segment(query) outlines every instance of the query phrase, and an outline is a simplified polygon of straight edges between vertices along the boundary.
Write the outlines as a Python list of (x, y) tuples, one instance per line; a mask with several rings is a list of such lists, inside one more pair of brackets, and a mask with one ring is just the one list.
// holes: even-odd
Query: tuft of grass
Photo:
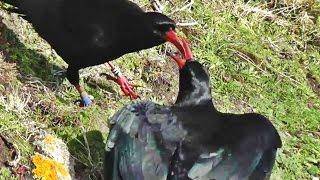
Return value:
[(7, 180), (18, 180), (18, 177), (12, 177), (12, 175), (10, 169), (6, 168), (1, 168), (0, 171), (0, 177)]
[(86, 132), (79, 136), (73, 139), (68, 142), (68, 146), (71, 154), (75, 155), (73, 156), (76, 162), (75, 171), (76, 175), (82, 177), (86, 179), (100, 179), (103, 177), (102, 166), (103, 159), (104, 155), (104, 151), (105, 147), (104, 140), (103, 136), (100, 131), (92, 131)]

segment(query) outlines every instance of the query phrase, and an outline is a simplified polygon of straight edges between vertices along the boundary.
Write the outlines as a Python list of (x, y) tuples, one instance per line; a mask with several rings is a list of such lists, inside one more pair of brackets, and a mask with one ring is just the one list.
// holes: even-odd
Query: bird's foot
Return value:
[(91, 105), (92, 103), (92, 101), (89, 95), (84, 95), (86, 96), (81, 96), (81, 101), (80, 106), (83, 107), (87, 107)]
[(125, 95), (130, 97), (130, 99), (136, 99), (140, 97), (133, 91), (133, 85), (130, 83), (129, 83), (127, 78), (119, 73), (113, 73), (116, 74), (117, 78), (105, 73), (103, 73), (100, 75), (106, 76), (107, 80), (111, 80), (117, 83), (118, 84)]
[(130, 99), (137, 99), (138, 97), (138, 96), (133, 90), (133, 86), (132, 84), (128, 82), (127, 78), (124, 76), (119, 76), (117, 79), (117, 83), (119, 84), (121, 89), (124, 93), (125, 95), (130, 97)]
[(92, 100), (93, 98), (89, 95), (86, 94), (86, 93), (82, 93), (84, 94), (81, 94), (81, 99), (76, 101), (75, 100), (75, 104), (79, 104), (79, 107), (86, 107), (90, 106), (93, 102)]
[(93, 96), (89, 96), (86, 92), (83, 87), (78, 84), (76, 84), (75, 87), (80, 94), (81, 100), (79, 100), (75, 101), (75, 104), (79, 104), (80, 107), (87, 107), (91, 105), (92, 103)]

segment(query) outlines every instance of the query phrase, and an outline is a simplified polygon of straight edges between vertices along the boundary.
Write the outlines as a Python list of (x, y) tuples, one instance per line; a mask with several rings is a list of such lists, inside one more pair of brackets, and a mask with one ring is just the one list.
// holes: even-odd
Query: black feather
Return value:
[(30, 22), (41, 37), (45, 39), (55, 50), (69, 65), (67, 72), (67, 77), (70, 82), (76, 86), (79, 82), (79, 78), (78, 69), (101, 64), (118, 58), (125, 54), (153, 47), (161, 44), (165, 42), (163, 36), (171, 27), (175, 27), (175, 22), (163, 14), (157, 13), (146, 13), (134, 3), (127, 0), (12, 0), (4, 0), (8, 3), (19, 8), (12, 11), (22, 14), (24, 18)]
[[(279, 134), (270, 121), (265, 117), (257, 113), (237, 114), (222, 113), (216, 110), (212, 103), (209, 76), (205, 68), (196, 61), (186, 63), (185, 67), (180, 72), (180, 81), (178, 98), (174, 106), (168, 107), (157, 105), (151, 102), (134, 104), (128, 106), (119, 111), (111, 120), (116, 123), (111, 132), (107, 146), (111, 153), (107, 153), (107, 157), (114, 156), (112, 162), (106, 161), (108, 165), (106, 180), (118, 177), (123, 180), (132, 179), (154, 180), (159, 179), (182, 180), (187, 179), (216, 180), (239, 179), (269, 179), (274, 164), (277, 149), (281, 147), (281, 142)], [(147, 157), (147, 165), (142, 162)], [(127, 155), (127, 152), (135, 152)]]
[(169, 169), (170, 158), (176, 149), (176, 143), (182, 141), (187, 133), (181, 128), (181, 123), (177, 121), (175, 116), (170, 113), (170, 109), (150, 102), (143, 102), (129, 105), (118, 112), (110, 121), (115, 124), (109, 135), (106, 148), (107, 152), (106, 157), (105, 167), (108, 168), (105, 172), (105, 179), (126, 179), (166, 179)]

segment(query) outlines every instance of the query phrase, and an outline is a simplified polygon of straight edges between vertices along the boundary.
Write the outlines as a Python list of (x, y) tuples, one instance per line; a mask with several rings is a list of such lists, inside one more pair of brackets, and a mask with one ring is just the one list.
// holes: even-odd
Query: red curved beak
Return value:
[(186, 53), (185, 48), (182, 41), (181, 40), (177, 35), (175, 31), (173, 30), (171, 30), (167, 32), (166, 33), (164, 37), (165, 40), (171, 43), (180, 51), (184, 58), (186, 55)]
[(184, 58), (182, 57), (181, 59), (180, 57), (176, 55), (171, 53), (167, 53), (168, 57), (169, 56), (178, 64), (179, 68), (179, 69), (183, 69), (186, 63), (186, 62), (195, 60), (193, 59), (193, 55), (188, 42), (186, 39), (182, 39), (181, 42), (182, 40), (183, 48), (185, 53)]
[(167, 55), (171, 57), (177, 64), (179, 67), (179, 69), (183, 69), (185, 65), (186, 61), (186, 60), (181, 58), (176, 55), (171, 53), (167, 53)]

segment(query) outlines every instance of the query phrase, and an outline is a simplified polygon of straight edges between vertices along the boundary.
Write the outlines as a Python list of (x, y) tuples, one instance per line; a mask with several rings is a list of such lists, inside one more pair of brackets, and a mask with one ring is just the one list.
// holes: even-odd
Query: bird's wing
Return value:
[[(199, 157), (197, 161), (189, 171), (188, 176), (192, 179), (210, 180), (213, 179), (217, 180), (232, 179), (251, 179), (255, 177), (266, 178), (269, 176), (273, 166), (276, 152), (278, 147), (281, 147), (281, 141), (277, 132), (268, 119), (264, 118), (263, 116), (254, 114), (249, 116), (241, 116), (242, 120), (236, 115), (237, 119), (231, 123), (228, 119), (224, 119), (225, 124), (220, 131), (217, 140), (220, 143), (218, 151), (210, 151), (210, 144), (206, 150), (207, 153), (202, 153)], [(216, 145), (216, 141), (212, 146)]]
[(248, 151), (249, 155), (243, 159), (243, 157), (239, 156), (235, 153), (226, 148), (221, 148), (214, 152), (202, 154), (200, 156), (189, 171), (187, 176), (191, 179), (198, 180), (218, 180), (241, 179), (247, 179), (258, 164), (260, 160), (262, 155), (262, 151)]
[(113, 171), (108, 178), (121, 176), (124, 179), (155, 179), (153, 180), (161, 179), (165, 180), (167, 177), (169, 166), (170, 158), (173, 154), (176, 148), (176, 142), (180, 140), (184, 137), (185, 133), (183, 130), (176, 129), (180, 126), (168, 108), (151, 103), (136, 103), (138, 104), (128, 105), (115, 114), (111, 120), (114, 125), (110, 133), (107, 141), (106, 150), (112, 152), (113, 162), (107, 162), (109, 163), (113, 163)]
[[(101, 49), (109, 48), (117, 45), (120, 43), (125, 43), (126, 40), (123, 36), (134, 30), (133, 27), (130, 27), (131, 24), (135, 24), (137, 17), (143, 13), (142, 9), (135, 4), (129, 1), (125, 0), (95, 0), (91, 1), (77, 0), (65, 0), (61, 11), (63, 15), (62, 18), (63, 24), (68, 30), (75, 41), (83, 42), (83, 43), (87, 44), (88, 48), (97, 49), (101, 48)], [(106, 53), (104, 50), (103, 53)], [(112, 53), (114, 52), (107, 52)]]

